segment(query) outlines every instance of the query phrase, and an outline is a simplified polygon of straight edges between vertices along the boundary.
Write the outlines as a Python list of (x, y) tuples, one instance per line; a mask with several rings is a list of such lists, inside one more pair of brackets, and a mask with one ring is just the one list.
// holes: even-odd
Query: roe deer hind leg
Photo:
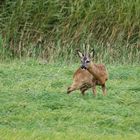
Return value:
[(79, 89), (80, 86), (76, 84), (72, 84), (69, 88), (68, 86), (67, 93), (68, 94), (73, 91)]
[(106, 85), (104, 83), (102, 86), (103, 95), (105, 96), (107, 94), (106, 91)]
[(80, 88), (81, 94), (84, 95), (85, 95), (85, 91), (88, 89), (85, 85), (85, 87)]
[(68, 87), (67, 92), (67, 94), (71, 93), (72, 91), (76, 90), (76, 89), (72, 87)]
[(96, 83), (94, 83), (92, 87), (92, 90), (95, 97), (96, 95)]

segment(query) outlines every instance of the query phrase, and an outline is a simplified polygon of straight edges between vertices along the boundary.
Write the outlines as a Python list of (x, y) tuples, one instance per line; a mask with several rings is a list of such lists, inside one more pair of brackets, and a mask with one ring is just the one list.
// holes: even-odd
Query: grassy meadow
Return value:
[[(89, 0), (4, 0), (0, 2), (0, 140), (78, 140), (140, 140), (140, 48), (140, 4), (139, 0)], [(80, 65), (79, 58), (77, 60), (76, 49), (82, 49), (83, 44), (89, 44), (92, 51), (93, 47), (96, 52), (94, 58), (96, 62), (106, 63), (109, 73), (109, 79), (107, 83), (108, 96), (102, 96), (102, 92), (100, 87), (97, 88), (98, 96), (94, 97), (91, 90), (88, 90), (86, 95), (82, 96), (79, 91), (74, 91), (71, 95), (66, 95), (67, 87), (71, 85), (73, 74)]]
[(89, 140), (93, 139), (104, 140), (140, 140), (140, 84), (140, 69), (139, 65), (107, 65), (110, 77), (107, 83), (108, 96), (102, 96), (102, 92), (100, 87), (97, 88), (97, 95), (95, 98), (90, 88), (87, 92), (86, 96), (82, 96), (79, 91), (75, 91), (69, 95), (66, 94), (67, 87), (72, 83), (72, 76), (74, 71), (79, 67), (79, 63), (71, 64), (59, 63), (45, 64), (41, 64), (38, 60), (27, 59), (25, 60), (16, 60), (9, 62), (1, 62), (0, 65), (0, 139), (3, 140), (49, 140), (55, 139), (56, 140), (73, 140)]

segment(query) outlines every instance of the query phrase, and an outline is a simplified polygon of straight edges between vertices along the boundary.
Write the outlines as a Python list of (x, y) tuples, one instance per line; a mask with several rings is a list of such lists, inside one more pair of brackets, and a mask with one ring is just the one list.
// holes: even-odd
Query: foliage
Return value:
[[(100, 0), (61, 0), (11, 0), (6, 0), (0, 3), (0, 26), (3, 43), (2, 47), (7, 51), (2, 51), (1, 57), (4, 55), (11, 57), (18, 56), (18, 57), (27, 56), (34, 56), (46, 58), (49, 60), (54, 60), (54, 59), (62, 57), (68, 60), (75, 55), (73, 52), (75, 48), (79, 47), (84, 43), (89, 43), (92, 47), (96, 46), (100, 48), (100, 52), (104, 53), (107, 52), (107, 56), (112, 55), (114, 56), (113, 61), (117, 61), (118, 55), (113, 54), (120, 53), (127, 60), (128, 60), (127, 56), (131, 56), (130, 57), (131, 62), (133, 62), (133, 57), (137, 58), (137, 61), (139, 61), (140, 35), (140, 5), (139, 0)], [(100, 55), (101, 59), (104, 56)]]

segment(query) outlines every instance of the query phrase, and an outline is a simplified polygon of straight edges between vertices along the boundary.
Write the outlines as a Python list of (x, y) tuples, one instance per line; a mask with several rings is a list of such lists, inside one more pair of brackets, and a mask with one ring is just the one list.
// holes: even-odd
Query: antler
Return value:
[(84, 56), (88, 56), (89, 52), (90, 45), (88, 44), (83, 44)]
[(86, 46), (86, 53), (87, 57), (89, 53), (89, 49), (90, 45), (88, 43)]
[(86, 46), (87, 45), (83, 44), (84, 56), (86, 55)]

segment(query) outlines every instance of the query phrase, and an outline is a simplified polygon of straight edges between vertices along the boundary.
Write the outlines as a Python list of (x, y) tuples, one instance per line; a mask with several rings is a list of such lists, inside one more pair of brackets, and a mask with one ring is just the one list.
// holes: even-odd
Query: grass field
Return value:
[(0, 140), (41, 140), (45, 139), (50, 140), (97, 140), (95, 139), (102, 140), (140, 140), (140, 66), (132, 65), (107, 65), (110, 77), (107, 83), (108, 96), (103, 97), (99, 86), (97, 90), (98, 94), (95, 98), (90, 90), (88, 90), (86, 95), (82, 96), (78, 90), (69, 95), (66, 94), (67, 87), (72, 83), (72, 76), (74, 71), (78, 68), (79, 64), (72, 64), (67, 65), (59, 63), (49, 64), (43, 65), (34, 60), (26, 60), (18, 61), (14, 60), (13, 62), (4, 62), (0, 64)]

